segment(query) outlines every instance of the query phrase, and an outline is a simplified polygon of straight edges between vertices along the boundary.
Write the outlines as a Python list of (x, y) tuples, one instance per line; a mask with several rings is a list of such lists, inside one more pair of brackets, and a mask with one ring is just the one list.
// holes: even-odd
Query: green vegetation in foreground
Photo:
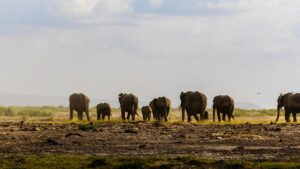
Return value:
[(217, 161), (209, 160), (203, 160), (190, 157), (160, 157), (162, 158), (154, 157), (126, 158), (99, 157), (85, 156), (77, 156), (55, 155), (44, 155), (40, 156), (28, 156), (0, 157), (0, 168), (66, 168), (70, 169), (75, 168), (99, 168), (108, 169), (112, 168), (119, 169), (162, 169), (175, 168), (200, 168), (223, 169), (229, 169), (233, 168), (238, 169), (257, 169), (255, 168), (264, 169), (296, 169), (300, 168), (300, 163), (276, 162), (260, 162), (238, 161), (225, 161), (221, 160)]

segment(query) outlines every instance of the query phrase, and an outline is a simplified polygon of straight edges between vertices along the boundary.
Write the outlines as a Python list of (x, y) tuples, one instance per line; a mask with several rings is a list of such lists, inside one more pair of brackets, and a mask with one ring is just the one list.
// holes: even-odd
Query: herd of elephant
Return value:
[[(206, 95), (200, 92), (196, 91), (189, 91), (187, 92), (181, 92), (180, 97), (181, 102), (180, 106), (182, 113), (182, 121), (185, 121), (185, 116), (187, 113), (187, 121), (191, 122), (193, 116), (197, 122), (201, 121), (208, 120), (208, 111), (206, 111), (207, 105), (207, 99)], [(163, 97), (154, 98), (147, 106), (143, 106), (141, 109), (144, 121), (150, 121), (152, 116), (155, 121), (168, 121), (168, 117), (170, 112), (171, 104), (171, 100), (168, 98), (163, 96)], [(285, 114), (285, 118), (286, 122), (290, 122), (290, 114), (292, 114), (294, 122), (297, 121), (296, 117), (296, 113), (300, 112), (300, 93), (287, 93), (285, 94), (281, 94), (278, 98), (277, 115), (276, 122), (278, 121), (280, 114), (280, 109), (284, 106)], [(217, 113), (218, 122), (224, 121), (228, 120), (230, 122), (234, 117), (233, 113), (234, 109), (234, 102), (233, 98), (227, 95), (219, 95), (214, 97), (213, 102), (213, 121), (215, 121), (215, 113)], [(138, 97), (133, 94), (122, 93), (118, 95), (118, 99), (120, 104), (121, 112), (121, 117), (123, 121), (127, 119), (128, 120), (135, 120), (135, 116), (138, 115)], [(81, 93), (73, 93), (69, 98), (70, 106), (69, 104), (70, 112), (70, 120), (74, 119), (73, 118), (73, 112), (77, 111), (79, 120), (83, 120), (83, 113), (86, 112), (87, 120), (90, 121), (89, 110), (89, 105), (90, 99), (85, 95)], [(97, 120), (103, 119), (103, 121), (107, 115), (109, 121), (111, 116), (111, 108), (110, 104), (106, 103), (101, 103), (97, 105)]]

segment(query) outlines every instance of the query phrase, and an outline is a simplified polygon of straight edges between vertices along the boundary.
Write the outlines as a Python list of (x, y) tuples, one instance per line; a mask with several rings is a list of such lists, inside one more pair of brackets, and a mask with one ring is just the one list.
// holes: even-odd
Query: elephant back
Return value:
[(107, 103), (101, 103), (97, 105), (97, 110), (110, 109), (110, 105)]
[(171, 103), (170, 99), (169, 99), (165, 97), (160, 97), (154, 100), (155, 107), (160, 107), (158, 108), (166, 107), (170, 107)]
[(296, 94), (289, 95), (288, 104), (289, 102), (290, 107), (295, 108), (300, 108), (300, 93), (294, 93)]
[(226, 95), (218, 95), (220, 96), (216, 96), (213, 101), (213, 106), (216, 107), (229, 107), (233, 106), (234, 102), (232, 98), (230, 96)]
[(143, 106), (142, 108), (142, 112), (145, 113), (151, 113), (150, 107), (148, 106)]
[(70, 107), (70, 108), (74, 109), (78, 111), (85, 111), (87, 106), (88, 106), (89, 102), (89, 98), (83, 94), (82, 93), (78, 94), (79, 93), (75, 93), (73, 94), (69, 97)]
[(119, 99), (121, 106), (128, 106), (137, 105), (138, 103), (138, 99), (135, 95), (131, 94), (120, 94), (119, 97)]

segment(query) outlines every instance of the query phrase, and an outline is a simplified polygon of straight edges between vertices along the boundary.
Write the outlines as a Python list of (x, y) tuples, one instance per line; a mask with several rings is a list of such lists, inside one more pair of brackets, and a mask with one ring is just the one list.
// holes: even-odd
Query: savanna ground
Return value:
[(235, 110), (235, 120), (231, 123), (212, 123), (210, 110), (210, 120), (203, 123), (194, 122), (190, 124), (180, 122), (181, 116), (180, 110), (173, 109), (168, 123), (142, 122), (140, 117), (134, 122), (123, 122), (119, 121), (120, 113), (118, 109), (114, 109), (112, 121), (105, 121), (97, 122), (95, 112), (92, 108), (92, 123), (85, 121), (69, 121), (68, 109), (63, 107), (0, 107), (0, 168), (7, 168), (210, 168), (214, 169), (233, 168), (300, 168), (300, 127), (297, 123), (283, 124), (283, 116), (278, 124), (271, 123), (275, 118), (276, 110)]

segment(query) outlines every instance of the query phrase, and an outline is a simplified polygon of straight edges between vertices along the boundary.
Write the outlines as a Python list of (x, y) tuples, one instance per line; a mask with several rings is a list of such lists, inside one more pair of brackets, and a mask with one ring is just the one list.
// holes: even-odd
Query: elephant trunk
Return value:
[(279, 120), (280, 112), (281, 107), (278, 107), (277, 110), (277, 115), (276, 122)]

